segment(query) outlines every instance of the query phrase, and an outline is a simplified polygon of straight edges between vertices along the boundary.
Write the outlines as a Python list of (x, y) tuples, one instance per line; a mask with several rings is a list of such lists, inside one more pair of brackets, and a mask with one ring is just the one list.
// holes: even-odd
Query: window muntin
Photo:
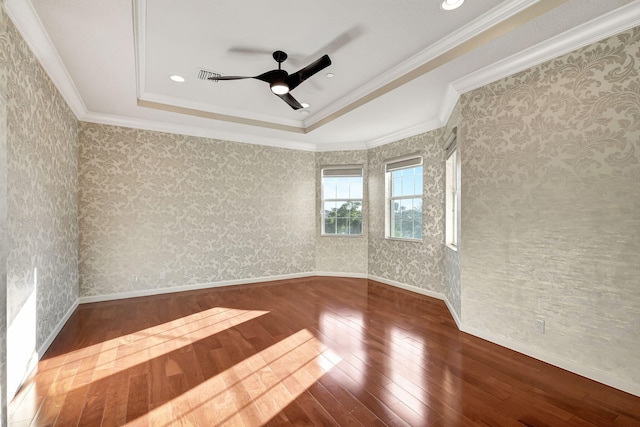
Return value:
[(388, 224), (387, 237), (400, 239), (417, 240), (422, 240), (423, 178), (422, 157), (410, 157), (387, 162), (385, 166), (388, 189), (388, 203), (387, 212)]
[(322, 168), (322, 235), (338, 235), (345, 236), (362, 235), (363, 178), (362, 167), (346, 167)]

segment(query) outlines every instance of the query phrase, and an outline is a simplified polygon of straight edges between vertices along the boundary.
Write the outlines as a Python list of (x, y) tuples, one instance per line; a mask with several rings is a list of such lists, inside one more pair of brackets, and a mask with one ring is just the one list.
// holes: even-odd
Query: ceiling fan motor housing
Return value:
[(289, 74), (284, 70), (279, 69), (273, 71), (272, 76), (270, 79), (270, 87), (273, 93), (278, 95), (282, 95), (288, 93), (290, 89), (289, 84), (285, 81)]

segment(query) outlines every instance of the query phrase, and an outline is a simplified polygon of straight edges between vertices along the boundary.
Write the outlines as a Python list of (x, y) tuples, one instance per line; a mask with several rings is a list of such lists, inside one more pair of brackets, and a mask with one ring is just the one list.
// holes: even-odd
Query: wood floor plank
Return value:
[(98, 380), (91, 383), (88, 390), (82, 413), (78, 421), (78, 426), (88, 426), (86, 427), (101, 425), (106, 403), (107, 393), (109, 382), (108, 380)]
[(39, 364), (37, 372), (24, 385), (8, 409), (12, 426), (214, 426), (220, 425), (244, 427), (318, 425), (365, 426), (595, 426), (640, 426), (640, 398), (611, 388), (459, 331), (443, 302), (364, 279), (312, 277), (81, 305), (72, 315)]

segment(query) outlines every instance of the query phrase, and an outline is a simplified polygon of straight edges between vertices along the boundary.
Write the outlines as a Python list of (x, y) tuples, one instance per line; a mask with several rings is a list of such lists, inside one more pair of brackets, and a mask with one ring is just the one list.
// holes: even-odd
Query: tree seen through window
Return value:
[(362, 235), (362, 218), (363, 186), (362, 167), (350, 169), (322, 169), (322, 192), (323, 196), (322, 205), (322, 235)]

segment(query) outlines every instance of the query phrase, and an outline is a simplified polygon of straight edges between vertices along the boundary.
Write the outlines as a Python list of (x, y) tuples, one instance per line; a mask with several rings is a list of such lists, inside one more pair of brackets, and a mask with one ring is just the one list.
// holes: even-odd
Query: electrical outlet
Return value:
[(541, 319), (536, 319), (536, 331), (541, 334), (544, 334), (545, 332), (545, 321)]
[(162, 244), (165, 245), (169, 242), (168, 241), (167, 237), (164, 237), (162, 240)]
[(136, 275), (134, 275), (132, 279), (132, 282), (137, 282), (138, 280), (138, 276)]
[(165, 279), (166, 275), (166, 273), (164, 272), (160, 272), (160, 279)]

